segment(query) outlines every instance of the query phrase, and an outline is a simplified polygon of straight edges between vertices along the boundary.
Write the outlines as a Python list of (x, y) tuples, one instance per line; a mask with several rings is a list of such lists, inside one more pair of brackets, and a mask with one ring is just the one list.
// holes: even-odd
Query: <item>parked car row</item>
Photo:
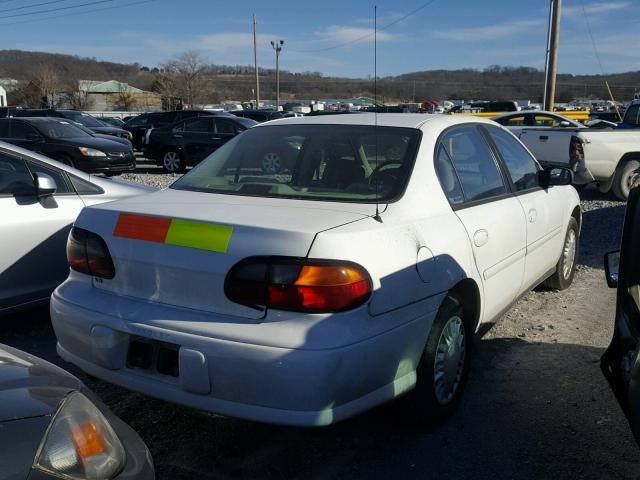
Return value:
[[(524, 293), (540, 284), (553, 289), (567, 289), (574, 280), (582, 216), (571, 168), (541, 165), (515, 135), (493, 121), (461, 116), (362, 113), (351, 115), (287, 118), (261, 124), (227, 114), (195, 115), (146, 132), (145, 152), (174, 171), (201, 162), (164, 191), (154, 191), (91, 175), (24, 149), (0, 142), (0, 200), (6, 224), (0, 267), (1, 314), (45, 301), (51, 290), (50, 311), (59, 355), (90, 375), (157, 398), (224, 415), (279, 424), (315, 426), (333, 424), (391, 400), (404, 401), (403, 413), (418, 423), (434, 425), (453, 415), (462, 397), (473, 357), (473, 337), (482, 324), (496, 320)], [(26, 379), (37, 364), (39, 377), (56, 377), (61, 386), (46, 404), (0, 402), (0, 426), (12, 418), (30, 430), (31, 447), (15, 458), (15, 468), (74, 479), (91, 467), (93, 478), (147, 478), (153, 475), (150, 457), (137, 438), (74, 378), (21, 353), (0, 347), (0, 396), (16, 383), (2, 383), (2, 369), (13, 369)], [(180, 152), (178, 166), (166, 165), (160, 144)], [(35, 118), (30, 126), (51, 122), (80, 130), (65, 119)], [(41, 392), (25, 387), (18, 398), (33, 398)], [(53, 272), (35, 282), (33, 270)], [(278, 162), (264, 163), (266, 153), (278, 155)], [(214, 137), (224, 136), (219, 145), (209, 146)], [(621, 365), (615, 356), (610, 371)]]

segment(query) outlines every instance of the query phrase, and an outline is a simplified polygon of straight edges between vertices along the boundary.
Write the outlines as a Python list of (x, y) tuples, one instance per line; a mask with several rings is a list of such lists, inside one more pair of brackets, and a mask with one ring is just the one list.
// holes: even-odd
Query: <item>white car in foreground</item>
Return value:
[(121, 199), (150, 192), (157, 189), (132, 183), (88, 174), (36, 153), (4, 142), (0, 142), (0, 280), (0, 316), (47, 301), (52, 292), (68, 275), (69, 269), (65, 253), (66, 241), (73, 222), (85, 206)]
[[(545, 280), (556, 288), (567, 288), (573, 279), (581, 218), (579, 200), (567, 169), (544, 170), (513, 135), (490, 120), (439, 115), (382, 114), (371, 114), (284, 119), (257, 126), (234, 138), (166, 190), (137, 198), (84, 209), (68, 239), (70, 277), (52, 295), (51, 314), (61, 356), (94, 376), (158, 398), (227, 415), (280, 424), (327, 425), (404, 394), (414, 418), (428, 423), (451, 415), (460, 399), (470, 366), (474, 333), (480, 323), (493, 321), (523, 293)], [(278, 174), (263, 172), (258, 160), (271, 151), (296, 159)]]

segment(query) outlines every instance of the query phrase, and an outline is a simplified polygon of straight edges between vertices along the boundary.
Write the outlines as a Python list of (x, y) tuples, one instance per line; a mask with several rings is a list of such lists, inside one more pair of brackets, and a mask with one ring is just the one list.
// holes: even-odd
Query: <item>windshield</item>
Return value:
[(90, 115), (77, 112), (66, 112), (65, 115), (72, 120), (90, 128), (93, 127), (105, 127), (106, 125)]
[(420, 133), (418, 129), (404, 128), (342, 125), (293, 125), (289, 124), (252, 128), (239, 135), (211, 155), (190, 172), (173, 184), (170, 188), (234, 195), (371, 203), (394, 200), (402, 195), (415, 159)]
[(89, 137), (92, 136), (70, 122), (61, 120), (59, 121), (51, 121), (34, 123), (33, 125), (44, 135), (49, 138), (55, 139), (78, 138)]

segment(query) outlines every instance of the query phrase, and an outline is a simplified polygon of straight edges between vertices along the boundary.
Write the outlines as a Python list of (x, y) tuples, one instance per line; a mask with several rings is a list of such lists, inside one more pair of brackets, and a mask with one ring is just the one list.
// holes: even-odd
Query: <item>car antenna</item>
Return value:
[[(378, 122), (377, 115), (378, 111), (377, 90), (377, 5), (374, 5), (374, 136), (375, 148), (374, 152), (376, 161), (376, 169), (378, 165), (378, 137), (377, 132)], [(376, 212), (374, 218), (377, 222), (384, 223), (380, 215), (379, 206), (379, 189), (378, 180), (375, 178), (375, 186), (376, 190), (375, 194), (376, 206)]]

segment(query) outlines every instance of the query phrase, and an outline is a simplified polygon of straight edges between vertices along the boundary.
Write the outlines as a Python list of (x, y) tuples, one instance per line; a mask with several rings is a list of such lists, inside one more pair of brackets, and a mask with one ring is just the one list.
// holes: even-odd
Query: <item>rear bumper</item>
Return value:
[[(51, 318), (58, 340), (57, 349), (60, 356), (90, 374), (115, 384), (161, 399), (220, 414), (263, 422), (305, 426), (327, 425), (350, 417), (400, 395), (414, 387), (416, 379), (415, 370), (423, 350), (427, 334), (436, 312), (424, 313), (385, 333), (337, 348), (323, 349), (283, 348), (195, 335), (126, 320), (126, 311), (120, 310), (120, 317), (90, 310), (91, 299), (82, 299), (82, 306), (62, 297), (58, 288), (51, 299)], [(152, 370), (139, 370), (128, 365), (127, 356), (130, 340), (134, 338), (179, 345), (179, 377), (171, 377)], [(188, 311), (166, 307), (166, 324), (176, 317), (189, 322)], [(314, 326), (314, 334), (321, 335), (321, 323)], [(393, 315), (407, 315), (406, 309), (401, 309)], [(145, 303), (136, 301), (143, 310)]]

